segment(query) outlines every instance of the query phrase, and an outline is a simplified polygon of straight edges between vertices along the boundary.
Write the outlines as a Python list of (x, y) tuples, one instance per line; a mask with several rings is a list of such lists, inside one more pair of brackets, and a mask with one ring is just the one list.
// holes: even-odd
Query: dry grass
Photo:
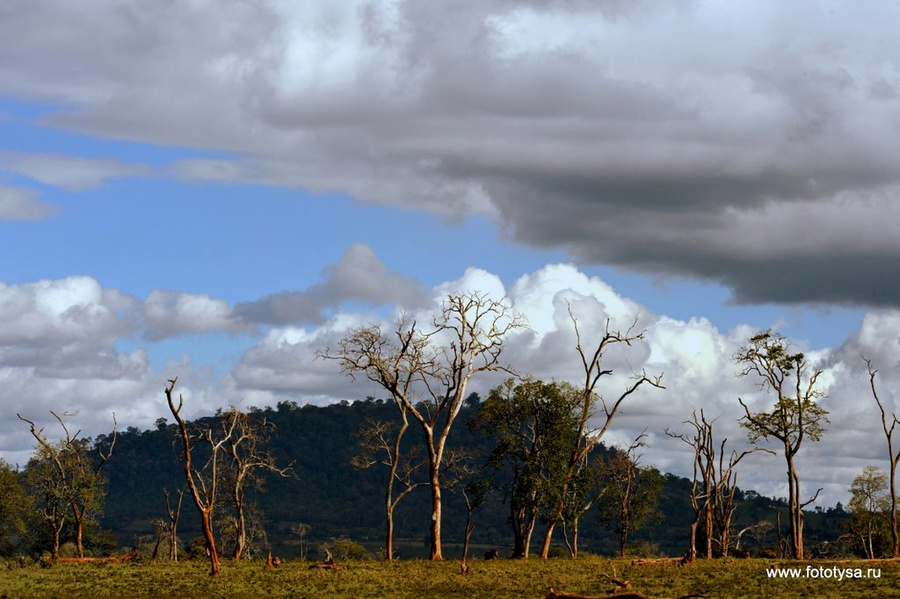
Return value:
[[(366, 598), (386, 597), (395, 598), (543, 598), (550, 588), (588, 595), (603, 595), (613, 588), (606, 575), (631, 582), (633, 590), (655, 598), (670, 598), (699, 593), (711, 598), (772, 597), (787, 599), (803, 597), (900, 597), (900, 562), (780, 562), (782, 568), (798, 566), (805, 576), (797, 579), (771, 579), (765, 571), (775, 562), (768, 560), (728, 560), (702, 561), (683, 567), (665, 564), (634, 565), (628, 560), (585, 557), (578, 560), (470, 561), (470, 575), (461, 576), (458, 562), (403, 561), (392, 564), (377, 562), (348, 563), (344, 571), (311, 570), (308, 563), (287, 560), (280, 568), (265, 569), (262, 562), (224, 563), (221, 576), (212, 579), (204, 562), (184, 562), (177, 564), (112, 564), (108, 563), (60, 564), (45, 569), (33, 564), (23, 568), (13, 564), (0, 572), (0, 598), (23, 597), (170, 597), (187, 598), (250, 597), (314, 598), (329, 597)], [(806, 577), (808, 565), (818, 573), (820, 568), (860, 568), (865, 575), (870, 567), (879, 569), (882, 577), (857, 580)]]

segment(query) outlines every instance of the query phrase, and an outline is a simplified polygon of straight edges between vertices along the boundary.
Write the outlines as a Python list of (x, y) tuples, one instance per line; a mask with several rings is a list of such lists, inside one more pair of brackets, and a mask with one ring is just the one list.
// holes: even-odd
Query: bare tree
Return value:
[(185, 488), (183, 487), (179, 490), (177, 504), (173, 507), (170, 501), (170, 496), (168, 491), (164, 489), (166, 508), (168, 520), (166, 524), (168, 546), (169, 552), (169, 561), (178, 562), (177, 531)]
[(301, 560), (306, 560), (308, 551), (309, 539), (308, 537), (311, 525), (301, 522), (291, 528), (291, 532), (298, 536), (299, 556)]
[(84, 558), (83, 537), (85, 526), (100, 510), (105, 493), (101, 470), (113, 453), (117, 435), (117, 421), (113, 413), (114, 426), (112, 438), (106, 451), (98, 444), (96, 461), (88, 450), (90, 439), (79, 438), (80, 430), (71, 434), (62, 417), (51, 411), (65, 433), (65, 438), (57, 445), (51, 444), (43, 434), (44, 429), (37, 430), (34, 423), (17, 413), (18, 418), (29, 425), (31, 434), (46, 453), (47, 457), (56, 469), (65, 499), (72, 512), (76, 529), (76, 545), (78, 558)]
[[(410, 452), (406, 460), (402, 459), (401, 450), (402, 439), (409, 425), (405, 406), (399, 405), (398, 409), (400, 416), (400, 425), (381, 420), (368, 419), (366, 424), (357, 434), (360, 451), (351, 461), (352, 466), (361, 469), (367, 469), (378, 463), (388, 467), (388, 474), (384, 497), (386, 528), (384, 556), (386, 561), (393, 561), (395, 552), (394, 547), (394, 512), (400, 501), (415, 489), (427, 485), (426, 481), (416, 480), (416, 475), (427, 466), (427, 461), (418, 457), (417, 452)], [(401, 487), (395, 496), (395, 484)]]
[(222, 472), (232, 509), (229, 517), (234, 531), (234, 544), (231, 557), (237, 561), (246, 553), (248, 538), (247, 501), (247, 488), (259, 487), (261, 483), (260, 473), (269, 472), (285, 477), (290, 474), (290, 466), (281, 469), (276, 465), (275, 458), (268, 450), (267, 446), (272, 425), (265, 420), (254, 422), (251, 416), (232, 407), (221, 416), (222, 428), (227, 435), (227, 450), (229, 458), (223, 465)]
[(441, 473), (447, 439), (463, 404), (468, 383), (475, 374), (486, 371), (509, 370), (499, 360), (506, 335), (515, 329), (524, 326), (521, 317), (512, 314), (508, 305), (477, 292), (448, 295), (429, 329), (424, 332), (412, 318), (401, 317), (392, 335), (385, 335), (377, 325), (358, 328), (341, 340), (337, 354), (322, 353), (323, 358), (338, 359), (344, 372), (352, 377), (360, 373), (389, 392), (399, 410), (403, 408), (422, 429), (427, 458), (432, 505), (429, 552), (431, 560), (442, 560), (441, 526), (442, 518), (442, 490)]
[[(643, 332), (635, 333), (636, 320), (625, 333), (610, 330), (610, 321), (607, 319), (605, 331), (593, 351), (585, 351), (577, 321), (570, 308), (569, 313), (576, 335), (576, 348), (582, 363), (584, 374), (584, 381), (580, 391), (578, 410), (578, 427), (568, 466), (560, 490), (559, 498), (549, 517), (542, 544), (540, 556), (543, 560), (548, 557), (554, 529), (560, 521), (566, 506), (566, 497), (572, 482), (589, 456), (600, 443), (608, 430), (624, 401), (646, 383), (657, 388), (664, 388), (661, 383), (661, 376), (650, 378), (644, 372), (634, 377), (632, 381), (619, 395), (609, 402), (596, 393), (600, 380), (613, 374), (613, 370), (603, 366), (603, 359), (608, 349), (619, 344), (630, 346), (634, 342), (643, 338)], [(590, 424), (595, 417), (599, 417), (600, 425), (592, 428)]]
[[(707, 559), (712, 559), (714, 540), (719, 542), (721, 556), (727, 556), (733, 514), (736, 508), (735, 498), (737, 474), (736, 467), (743, 458), (758, 451), (773, 452), (759, 447), (739, 453), (733, 451), (729, 454), (725, 450), (727, 439), (723, 439), (717, 446), (714, 439), (714, 421), (707, 420), (702, 409), (698, 415), (694, 409), (691, 420), (683, 422), (694, 430), (690, 435), (677, 433), (666, 430), (666, 434), (689, 445), (694, 450), (692, 489), (690, 498), (694, 516), (690, 529), (690, 547), (687, 559), (694, 560), (697, 554), (696, 543), (700, 517), (703, 516)], [(729, 456), (726, 463), (725, 455)]]
[(709, 449), (712, 445), (712, 424), (706, 420), (701, 409), (699, 420), (695, 409), (692, 414), (692, 419), (683, 423), (693, 428), (693, 432), (690, 436), (682, 433), (674, 433), (666, 429), (666, 434), (673, 438), (681, 440), (692, 448), (694, 454), (693, 458), (692, 481), (690, 500), (694, 516), (690, 525), (690, 545), (687, 557), (690, 562), (697, 558), (697, 537), (701, 516), (705, 516), (706, 558), (712, 558), (712, 508), (711, 504), (713, 499), (712, 489), (713, 461), (709, 457)]
[(900, 558), (900, 534), (898, 534), (898, 524), (897, 507), (898, 503), (896, 481), (898, 464), (900, 464), (900, 448), (895, 449), (893, 436), (898, 420), (896, 413), (891, 413), (889, 417), (878, 394), (876, 387), (875, 378), (878, 371), (873, 368), (871, 360), (864, 358), (867, 365), (871, 390), (880, 412), (883, 431), (887, 442), (889, 463), (890, 468), (888, 474), (889, 481), (891, 530), (892, 542), (891, 558)]
[[(226, 429), (222, 437), (216, 440), (211, 427), (192, 434), (181, 414), (184, 398), (179, 394), (177, 407), (172, 396), (178, 377), (169, 380), (165, 392), (168, 405), (178, 425), (183, 448), (184, 468), (187, 486), (199, 514), (207, 552), (210, 560), (211, 575), (218, 575), (220, 570), (219, 557), (216, 545), (213, 524), (213, 517), (220, 477), (219, 472), (221, 455), (234, 432), (233, 428), (237, 423), (232, 421), (232, 428)], [(210, 455), (204, 467), (196, 468), (193, 463), (193, 454), (194, 444), (198, 439), (209, 446)]]
[(740, 397), (739, 401), (746, 414), (741, 420), (741, 425), (748, 430), (748, 438), (753, 443), (773, 438), (781, 442), (787, 467), (789, 494), (789, 526), (791, 550), (794, 559), (804, 559), (803, 533), (803, 508), (816, 500), (821, 489), (804, 502), (800, 498), (800, 481), (796, 466), (795, 459), (805, 437), (817, 442), (824, 432), (824, 425), (828, 423), (827, 412), (816, 401), (825, 395), (816, 386), (821, 370), (810, 370), (803, 353), (790, 353), (790, 344), (784, 337), (767, 332), (751, 337), (749, 344), (736, 353), (735, 361), (744, 366), (740, 376), (753, 374), (762, 379), (759, 387), (776, 392), (776, 403), (771, 412), (752, 413)]

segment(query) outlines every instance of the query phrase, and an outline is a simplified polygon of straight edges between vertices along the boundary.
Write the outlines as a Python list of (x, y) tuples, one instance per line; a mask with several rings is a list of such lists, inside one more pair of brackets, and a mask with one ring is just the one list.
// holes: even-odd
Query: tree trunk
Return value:
[(688, 556), (688, 561), (693, 561), (696, 559), (697, 553), (696, 543), (697, 539), (697, 534), (699, 523), (699, 512), (690, 525), (690, 546)]
[(77, 511), (76, 513), (76, 539), (77, 557), (82, 558), (84, 557), (83, 542), (83, 517), (81, 518), (77, 517)]
[(236, 526), (235, 537), (235, 545), (232, 557), (235, 560), (240, 560), (245, 552), (247, 535), (246, 518), (242, 504), (236, 510), (236, 517), (235, 522)]
[(393, 512), (393, 507), (390, 495), (390, 491), (388, 491), (386, 514), (386, 529), (385, 552), (385, 560), (389, 562), (393, 561), (394, 550), (393, 547), (394, 529)]
[(56, 528), (53, 532), (53, 543), (52, 547), (51, 556), (54, 561), (59, 558), (60, 538), (61, 530)]
[(896, 559), (900, 557), (900, 532), (898, 532), (897, 500), (896, 483), (896, 474), (897, 462), (893, 453), (893, 447), (889, 442), (889, 449), (891, 464), (890, 478), (891, 518), (892, 550), (892, 558)]
[(210, 575), (218, 575), (220, 571), (219, 559), (212, 527), (211, 518), (211, 510), (201, 512), (201, 520), (203, 533), (206, 543), (206, 547), (209, 554), (211, 568)]
[(438, 561), (443, 561), (441, 535), (441, 528), (442, 506), (440, 475), (439, 473), (440, 463), (433, 460), (430, 467), (430, 483), (432, 499), (432, 511), (430, 529), (430, 549), (429, 554), (431, 560)]
[(540, 556), (541, 559), (547, 559), (549, 555), (550, 546), (556, 522), (555, 520), (551, 520), (547, 525), (543, 538)]

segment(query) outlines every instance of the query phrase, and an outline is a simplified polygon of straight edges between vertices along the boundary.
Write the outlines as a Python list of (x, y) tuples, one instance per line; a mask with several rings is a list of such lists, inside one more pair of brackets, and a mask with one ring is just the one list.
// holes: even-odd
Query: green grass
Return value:
[(461, 576), (458, 561), (434, 562), (411, 560), (388, 564), (381, 562), (348, 563), (344, 571), (311, 570), (308, 563), (290, 560), (277, 569), (264, 569), (263, 562), (223, 563), (221, 576), (209, 577), (207, 563), (154, 564), (67, 563), (45, 568), (34, 565), (19, 567), (14, 565), (0, 571), (0, 598), (154, 597), (202, 598), (206, 599), (248, 597), (308, 598), (415, 598), (543, 598), (550, 588), (589, 595), (605, 595), (612, 587), (603, 573), (631, 582), (633, 590), (654, 597), (670, 598), (700, 592), (711, 598), (763, 597), (794, 598), (900, 597), (900, 562), (779, 562), (783, 568), (790, 567), (861, 568), (878, 568), (882, 574), (879, 579), (842, 580), (820, 578), (770, 579), (765, 570), (776, 562), (769, 560), (702, 560), (684, 567), (665, 564), (632, 565), (630, 561), (587, 556), (574, 561), (565, 559), (517, 561), (470, 561), (470, 575)]

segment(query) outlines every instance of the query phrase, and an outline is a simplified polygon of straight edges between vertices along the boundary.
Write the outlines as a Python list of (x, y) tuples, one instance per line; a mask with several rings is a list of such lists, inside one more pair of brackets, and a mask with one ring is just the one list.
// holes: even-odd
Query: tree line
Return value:
[[(506, 337), (526, 325), (523, 317), (512, 312), (507, 304), (478, 293), (450, 294), (427, 326), (403, 315), (389, 331), (373, 324), (353, 330), (333, 349), (323, 349), (319, 357), (336, 361), (346, 375), (366, 378), (382, 387), (395, 409), (394, 418), (370, 421), (358, 431), (355, 467), (384, 466), (384, 558), (394, 557), (394, 515), (400, 502), (418, 488), (427, 488), (430, 497), (429, 558), (443, 559), (443, 512), (445, 492), (458, 493), (466, 508), (465, 542), (468, 546), (472, 516), (492, 491), (501, 496), (508, 513), (514, 557), (529, 557), (535, 530), (541, 525), (538, 556), (546, 559), (557, 532), (571, 558), (578, 556), (579, 526), (584, 514), (592, 513), (618, 534), (620, 553), (624, 555), (630, 534), (659, 515), (656, 502), (664, 478), (655, 468), (641, 464), (642, 433), (629, 446), (602, 452), (603, 441), (624, 404), (639, 391), (663, 391), (662, 374), (635, 373), (621, 388), (612, 388), (614, 370), (606, 364), (611, 349), (626, 350), (645, 335), (633, 324), (623, 332), (607, 326), (593, 338), (584, 333), (570, 307), (569, 314), (583, 377), (580, 383), (534, 381), (501, 360)], [(167, 517), (158, 521), (155, 552), (164, 541), (172, 558), (177, 557), (177, 527), (185, 493), (197, 512), (212, 573), (220, 571), (216, 526), (228, 528), (230, 558), (241, 559), (251, 535), (247, 491), (261, 483), (262, 475), (291, 476), (291, 463), (277, 461), (269, 446), (271, 423), (233, 408), (219, 415), (214, 424), (187, 423), (181, 416), (183, 401), (173, 378), (163, 389), (174, 425), (184, 484), (165, 493)], [(820, 373), (782, 337), (768, 332), (753, 337), (734, 357), (742, 376), (752, 377), (776, 399), (771, 411), (753, 412), (741, 398), (736, 399), (745, 412), (741, 422), (753, 444), (778, 441), (788, 472), (788, 536), (778, 542), (782, 554), (804, 558), (804, 509), (817, 499), (818, 491), (804, 499), (795, 460), (804, 440), (819, 441), (828, 422), (818, 382)], [(60, 532), (68, 523), (74, 527), (78, 555), (83, 555), (82, 530), (98, 516), (104, 493), (102, 470), (114, 454), (116, 430), (93, 447), (77, 433), (71, 435), (62, 416), (53, 415), (64, 432), (62, 440), (50, 443), (34, 422), (20, 415), (37, 442), (37, 450), (20, 479), (21, 505), (31, 505), (50, 533), (52, 557), (58, 556)], [(762, 447), (740, 454), (726, 450), (727, 439), (715, 439), (712, 421), (701, 410), (684, 422), (688, 432), (665, 431), (693, 448), (693, 474), (688, 497), (693, 515), (689, 528), (688, 557), (720, 555), (738, 548), (745, 530), (734, 530), (733, 519), (738, 502), (737, 466), (749, 453), (772, 450)], [(885, 412), (876, 389), (876, 371), (869, 362), (871, 391), (879, 407), (891, 458), (890, 478), (871, 468), (853, 482), (850, 506), (854, 518), (848, 532), (871, 557), (889, 525), (892, 555), (897, 555), (895, 470), (900, 455), (894, 452), (892, 435), (898, 418)], [(489, 393), (467, 425), (491, 441), (488, 454), (481, 456), (448, 445), (473, 377), (489, 371), (504, 371), (511, 377)], [(4, 525), (13, 535), (23, 520), (4, 514)], [(418, 448), (403, 440), (411, 426), (418, 430)]]

